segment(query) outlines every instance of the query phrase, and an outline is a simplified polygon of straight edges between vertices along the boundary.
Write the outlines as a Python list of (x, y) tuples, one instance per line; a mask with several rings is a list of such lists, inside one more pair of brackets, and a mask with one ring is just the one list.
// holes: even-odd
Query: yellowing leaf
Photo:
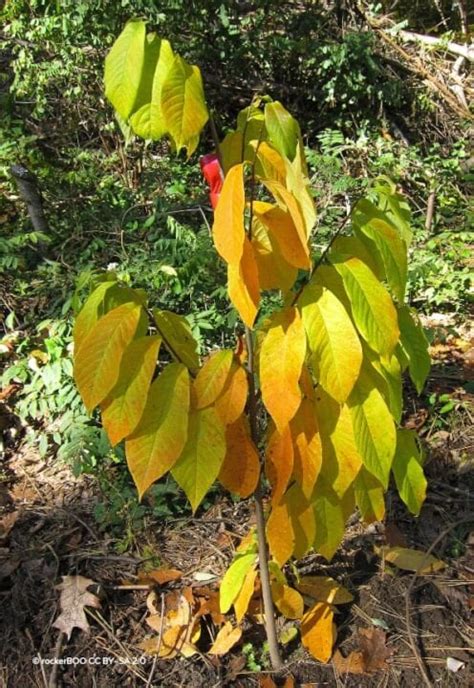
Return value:
[(332, 578), (327, 576), (302, 576), (299, 580), (296, 586), (301, 593), (315, 599), (320, 602), (324, 602), (328, 604), (345, 604), (353, 601), (353, 595), (347, 589)]
[(125, 449), (129, 468), (141, 497), (151, 484), (164, 475), (174, 464), (184, 448), (188, 434), (188, 420), (190, 397), (190, 387), (188, 370), (181, 364), (174, 363), (168, 365), (151, 386), (144, 412), (139, 424), (133, 433), (126, 441)]
[(270, 552), (280, 567), (283, 567), (292, 555), (294, 550), (295, 540), (295, 536), (289, 512), (288, 506), (284, 501), (279, 504), (273, 506), (267, 521), (266, 531)]
[(376, 278), (369, 268), (357, 258), (351, 258), (342, 262), (336, 262), (335, 267), (341, 275), (352, 307), (352, 314), (357, 327), (362, 336), (373, 349), (381, 354), (392, 354), (400, 335), (396, 311), (390, 296), (385, 288)]
[(257, 314), (260, 297), (260, 289), (258, 271), (257, 265), (250, 241), (244, 235), (243, 253), (239, 264), (228, 263), (228, 293), (231, 301), (245, 324), (251, 328), (255, 320)]
[(200, 409), (212, 405), (221, 394), (226, 384), (231, 368), (233, 360), (233, 352), (230, 350), (221, 350), (211, 354), (200, 370), (194, 382), (193, 388), (196, 395), (196, 408)]
[(199, 357), (197, 353), (197, 343), (192, 334), (190, 326), (186, 319), (182, 316), (169, 311), (154, 309), (153, 314), (158, 333), (162, 339), (163, 343), (175, 361), (183, 364), (192, 371), (199, 367)]
[[(283, 185), (277, 182), (264, 180), (264, 184), (272, 194), (282, 210), (289, 213), (305, 256), (305, 263), (303, 267), (307, 269), (311, 268), (311, 262), (309, 254), (308, 237), (307, 230), (302, 212), (297, 200), (291, 192), (286, 189)], [(283, 255), (285, 255), (285, 251), (283, 245), (283, 238), (280, 233), (280, 244)]]
[(316, 211), (313, 198), (309, 190), (310, 183), (307, 174), (306, 163), (301, 138), (297, 145), (297, 149), (296, 154), (293, 160), (285, 159), (286, 175), (286, 187), (295, 197), (300, 207), (305, 226), (306, 236), (309, 237), (314, 227), (316, 219)]
[(284, 161), (280, 154), (265, 141), (261, 141), (258, 146), (257, 155), (259, 166), (257, 169), (257, 174), (265, 179), (277, 181), (284, 185), (286, 176), (286, 170)]
[(385, 514), (385, 508), (384, 489), (378, 480), (364, 468), (361, 469), (354, 483), (354, 488), (356, 503), (359, 509), (364, 522), (369, 524), (375, 521), (381, 521)]
[(184, 491), (190, 502), (194, 513), (217, 477), (225, 457), (226, 447), (225, 428), (213, 407), (190, 413), (188, 439), (181, 455), (172, 469), (172, 475)]
[(314, 405), (309, 399), (303, 399), (297, 412), (290, 424), (294, 447), (294, 476), (301, 487), (303, 493), (307, 499), (309, 499), (321, 469), (322, 461), (322, 447), (316, 417)]
[(297, 121), (283, 106), (278, 100), (265, 104), (265, 123), (270, 140), (277, 150), (291, 160), (295, 157), (297, 144), (300, 136), (300, 129)]
[(431, 366), (430, 357), (428, 351), (428, 343), (421, 325), (417, 324), (408, 306), (402, 306), (398, 311), (398, 317), (401, 334), (401, 343), (403, 350), (409, 361), (409, 370), (410, 376), (416, 387), (418, 394), (420, 394), (423, 388)]
[(242, 156), (244, 145), (242, 132), (238, 131), (231, 131), (224, 137), (219, 146), (224, 174), (227, 175), (228, 171), (235, 165), (243, 162), (243, 158)]
[(255, 567), (258, 555), (254, 552), (238, 555), (224, 575), (220, 587), (220, 609), (223, 614), (227, 613), (241, 591), (243, 584), (248, 572)]
[(344, 535), (345, 517), (341, 502), (335, 492), (320, 478), (316, 484), (313, 496), (313, 503), (315, 515), (316, 529), (316, 535), (314, 541), (314, 548), (323, 555), (328, 561), (331, 560), (340, 544)]
[(238, 494), (242, 498), (246, 498), (253, 494), (258, 482), (260, 471), (260, 464), (258, 452), (251, 439), (246, 416), (241, 416), (238, 420), (226, 427), (226, 442), (227, 448), (224, 460), (220, 470), (218, 478), (222, 485), (231, 492)]
[(309, 285), (304, 289), (299, 301), (303, 321), (308, 338), (308, 344), (312, 354), (311, 360), (315, 376), (328, 394), (341, 403), (345, 402), (353, 388), (358, 377), (362, 361), (362, 347), (349, 315), (342, 304), (331, 291), (315, 283)]
[(381, 257), (388, 283), (399, 302), (403, 303), (405, 294), (407, 275), (407, 251), (406, 244), (400, 236), (397, 230), (385, 221), (374, 217), (369, 223), (360, 226), (360, 230), (363, 236), (367, 237), (372, 245), (379, 253)]
[(309, 265), (308, 251), (305, 237), (301, 238), (290, 213), (277, 206), (256, 202), (254, 204), (254, 214), (267, 228), (272, 239), (274, 239), (283, 258), (291, 265), (297, 268), (308, 269)]
[(206, 123), (209, 117), (204, 95), (201, 74), (199, 68), (188, 64), (180, 56), (176, 55), (168, 71), (161, 88), (161, 105), (167, 130), (172, 137), (178, 153), (184, 146), (187, 150), (188, 156), (192, 155), (198, 144), (200, 132)]
[(353, 236), (340, 236), (335, 239), (330, 248), (330, 254), (331, 258), (337, 255), (352, 258), (354, 257), (359, 259), (368, 266), (375, 276), (381, 281), (384, 275), (383, 270), (380, 270), (379, 264), (374, 255), (360, 238)]
[(271, 586), (272, 597), (275, 605), (282, 615), (289, 619), (298, 619), (303, 616), (304, 606), (304, 602), (300, 593), (296, 590), (287, 585), (282, 584), (274, 581)]
[(254, 593), (255, 587), (255, 582), (258, 572), (256, 569), (250, 569), (247, 573), (240, 591), (233, 603), (237, 622), (240, 623), (248, 609), (250, 601)]
[(215, 410), (225, 426), (234, 422), (240, 417), (244, 410), (248, 394), (248, 382), (246, 370), (234, 360), (232, 363), (227, 381), (223, 391), (215, 403)]
[(327, 484), (329, 484), (339, 497), (342, 497), (353, 482), (362, 465), (362, 460), (356, 444), (351, 413), (347, 404), (340, 405), (320, 388), (316, 388), (315, 397), (315, 408), (318, 420), (323, 456), (321, 472)]
[(415, 571), (419, 574), (425, 574), (434, 572), (445, 568), (446, 564), (442, 561), (422, 551), (407, 548), (397, 547), (381, 547), (378, 553), (381, 556), (388, 562), (403, 570)]
[(331, 606), (323, 602), (318, 602), (309, 610), (304, 615), (301, 620), (301, 637), (303, 645), (306, 647), (313, 657), (324, 663), (328, 662), (332, 654), (332, 650), (335, 640), (335, 632), (333, 622), (333, 612)]
[(289, 426), (286, 426), (281, 434), (278, 430), (274, 429), (268, 440), (265, 457), (265, 467), (266, 475), (272, 487), (272, 504), (278, 504), (286, 489), (293, 471), (294, 456), (293, 445), (293, 440)]
[(393, 458), (395, 453), (396, 443), (396, 431), (393, 418), (381, 394), (363, 369), (361, 374), (349, 398), (348, 403), (352, 417), (355, 441), (365, 467), (387, 488)]
[(82, 343), (96, 323), (100, 316), (100, 309), (105, 299), (107, 291), (116, 285), (116, 281), (106, 281), (99, 284), (89, 296), (75, 320), (73, 332), (75, 354), (77, 354)]
[(242, 631), (240, 627), (233, 628), (231, 622), (227, 622), (219, 631), (212, 646), (207, 654), (220, 656), (225, 654), (241, 639)]
[(291, 288), (295, 281), (297, 274), (297, 268), (289, 264), (281, 252), (280, 247), (273, 234), (269, 230), (267, 226), (254, 214), (252, 228), (252, 237), (251, 242), (258, 270), (260, 288), (264, 290), (279, 289), (286, 291)]
[(260, 377), (262, 396), (265, 406), (272, 417), (278, 430), (282, 431), (296, 413), (301, 402), (301, 391), (299, 385), (299, 379), (304, 361), (306, 349), (306, 338), (304, 328), (297, 308), (291, 307), (273, 315), (260, 352)]
[(101, 404), (102, 420), (104, 427), (113, 446), (132, 433), (138, 424), (145, 408), (149, 388), (156, 365), (161, 339), (157, 337), (143, 337), (133, 341), (125, 351), (121, 363), (118, 382), (105, 400)]
[(397, 488), (401, 498), (413, 514), (418, 516), (426, 496), (427, 483), (421, 463), (421, 458), (416, 439), (416, 434), (410, 430), (397, 430), (397, 446), (392, 468)]
[(312, 548), (316, 533), (316, 528), (315, 515), (313, 505), (305, 496), (296, 482), (288, 490), (283, 499), (283, 503), (287, 505), (288, 512), (294, 536), (294, 543), (293, 554), (297, 559), (301, 558)]
[(145, 49), (146, 23), (141, 20), (133, 20), (128, 22), (122, 32), (113, 45), (105, 60), (105, 94), (123, 120), (127, 120), (132, 112), (139, 90), (143, 70)]
[(245, 233), (244, 221), (245, 199), (243, 172), (243, 164), (239, 164), (232, 167), (226, 175), (214, 215), (213, 238), (216, 249), (220, 256), (229, 264), (238, 265), (243, 257)]
[(123, 354), (135, 335), (141, 314), (141, 308), (133, 303), (127, 303), (111, 311), (97, 322), (84, 340), (75, 356), (74, 365), (74, 377), (80, 393), (87, 409), (91, 411), (108, 395), (117, 382)]

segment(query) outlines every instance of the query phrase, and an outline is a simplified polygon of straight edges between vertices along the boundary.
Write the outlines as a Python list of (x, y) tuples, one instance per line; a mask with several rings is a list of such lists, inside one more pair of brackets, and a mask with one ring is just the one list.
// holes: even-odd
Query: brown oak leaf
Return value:
[(80, 576), (64, 576), (62, 581), (56, 588), (61, 591), (60, 602), (61, 615), (54, 621), (53, 626), (66, 634), (69, 640), (74, 627), (79, 628), (87, 633), (90, 629), (85, 612), (85, 606), (100, 608), (100, 602), (97, 596), (87, 590), (90, 585), (95, 584), (93, 580)]

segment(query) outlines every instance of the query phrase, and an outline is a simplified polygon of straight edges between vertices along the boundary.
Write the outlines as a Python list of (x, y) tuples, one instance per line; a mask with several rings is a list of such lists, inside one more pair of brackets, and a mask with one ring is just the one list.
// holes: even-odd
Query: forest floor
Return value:
[[(21, 442), (8, 448), (4, 468), (7, 477), (0, 492), (0, 685), (11, 688), (143, 686), (147, 687), (278, 686), (418, 687), (423, 684), (422, 670), (432, 686), (471, 686), (473, 681), (468, 664), (474, 648), (469, 616), (474, 606), (474, 539), (469, 527), (474, 519), (471, 488), (474, 474), (473, 449), (474, 444), (472, 383), (474, 379), (472, 338), (466, 332), (461, 336), (437, 334), (432, 349), (435, 363), (422, 401), (407, 390), (405, 426), (417, 428), (427, 451), (428, 496), (419, 518), (411, 517), (394, 492), (388, 493), (386, 521), (365, 527), (355, 518), (350, 522), (343, 545), (330, 563), (313, 553), (297, 563), (298, 570), (306, 575), (330, 575), (353, 593), (354, 601), (338, 608), (336, 649), (345, 657), (354, 650), (366, 655), (365, 673), (341, 673), (341, 662), (317, 663), (294, 640), (284, 646), (285, 671), (273, 676), (263, 653), (264, 628), (252, 619), (244, 621), (243, 641), (222, 657), (204, 654), (216, 632), (217, 609), (214, 605), (218, 582), (253, 517), (249, 502), (234, 503), (230, 498), (219, 494), (211, 507), (197, 518), (185, 517), (147, 523), (126, 553), (117, 553), (116, 536), (100, 530), (92, 510), (100, 498), (94, 478), (88, 476), (74, 477), (69, 468), (51, 457), (41, 459)], [(144, 551), (165, 570), (176, 569), (175, 580), (155, 585), (156, 605), (177, 592), (208, 606), (197, 645), (201, 652), (188, 658), (154, 659), (137, 646), (147, 635), (156, 634), (145, 621), (150, 609), (150, 586), (139, 573), (147, 568)], [(89, 632), (75, 629), (69, 639), (53, 625), (60, 613), (58, 584), (63, 576), (79, 576), (91, 579), (90, 591), (100, 599), (100, 608), (86, 607)], [(378, 547), (388, 543), (432, 552), (447, 564), (444, 569), (425, 575), (399, 570), (385, 562), (375, 553)], [(453, 409), (445, 416), (432, 400), (446, 394), (454, 403)]]

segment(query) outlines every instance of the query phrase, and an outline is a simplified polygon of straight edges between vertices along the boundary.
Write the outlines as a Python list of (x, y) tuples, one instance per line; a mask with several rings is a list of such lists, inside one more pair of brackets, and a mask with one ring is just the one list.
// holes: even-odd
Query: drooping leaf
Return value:
[(220, 602), (220, 609), (223, 614), (227, 613), (241, 591), (243, 584), (248, 572), (255, 567), (257, 559), (257, 554), (253, 552), (245, 554), (238, 555), (226, 572), (221, 582), (219, 594)]
[(244, 160), (243, 156), (244, 146), (242, 132), (238, 131), (230, 131), (220, 143), (219, 147), (224, 175), (227, 175), (228, 171), (235, 165), (241, 164)]
[(380, 392), (374, 385), (373, 381), (363, 368), (360, 376), (348, 400), (348, 405), (351, 411), (355, 441), (365, 467), (387, 488), (392, 461), (395, 453), (396, 443), (396, 431), (393, 418)]
[(227, 622), (219, 631), (213, 643), (207, 654), (219, 656), (224, 655), (240, 640), (242, 634), (242, 629), (239, 627), (234, 628), (230, 622)]
[[(308, 233), (304, 218), (300, 207), (294, 196), (288, 189), (278, 182), (265, 180), (264, 184), (273, 196), (282, 210), (290, 215), (304, 256), (304, 263), (303, 268), (308, 269), (311, 267), (311, 262), (308, 243)], [(283, 247), (285, 237), (281, 233), (276, 237), (280, 242), (282, 253), (289, 259), (285, 253), (285, 249), (288, 254), (295, 251), (295, 247), (292, 245), (286, 249)], [(289, 240), (295, 243), (295, 238), (290, 235)]]
[(368, 524), (383, 520), (385, 513), (385, 508), (384, 489), (379, 480), (372, 475), (367, 469), (362, 468), (355, 480), (354, 485), (354, 491), (357, 505), (364, 522)]
[(280, 567), (283, 567), (292, 555), (294, 550), (295, 537), (289, 512), (288, 504), (283, 501), (278, 504), (273, 504), (266, 526), (266, 531), (270, 552)]
[(306, 497), (297, 482), (293, 483), (284, 496), (282, 501), (287, 505), (289, 515), (294, 536), (294, 543), (293, 554), (297, 559), (301, 558), (312, 548), (316, 532), (315, 516), (312, 503)]
[(133, 341), (125, 351), (121, 363), (118, 381), (108, 396), (101, 404), (102, 420), (104, 427), (113, 446), (132, 433), (137, 426), (145, 408), (149, 388), (156, 365), (161, 339), (156, 337), (143, 337)]
[(280, 207), (271, 204), (255, 201), (253, 207), (255, 217), (261, 221), (269, 231), (270, 238), (274, 238), (276, 243), (283, 258), (292, 266), (296, 268), (308, 269), (309, 265), (309, 257), (306, 239), (301, 237), (290, 213)]
[(239, 264), (243, 256), (245, 233), (244, 221), (245, 197), (243, 171), (243, 164), (239, 164), (232, 167), (226, 175), (215, 211), (213, 229), (213, 238), (216, 249), (219, 254), (228, 264), (235, 265)]
[(253, 568), (248, 571), (243, 582), (240, 592), (234, 600), (233, 604), (237, 622), (240, 623), (247, 611), (255, 589), (255, 583), (258, 573), (257, 569)]
[(290, 424), (294, 450), (294, 475), (306, 498), (309, 499), (322, 466), (322, 445), (313, 402), (305, 398), (301, 402), (299, 409)]
[(332, 578), (327, 576), (302, 576), (296, 584), (297, 589), (303, 594), (313, 598), (314, 600), (336, 605), (350, 603), (353, 599), (353, 595), (347, 589)]
[(304, 606), (304, 602), (300, 593), (296, 590), (287, 585), (276, 582), (272, 582), (271, 587), (272, 597), (275, 605), (282, 615), (288, 619), (298, 619), (303, 616)]
[(403, 407), (403, 397), (401, 367), (398, 359), (396, 355), (378, 357), (377, 355), (367, 348), (365, 354), (370, 361), (373, 368), (379, 374), (373, 378), (375, 383), (381, 392), (396, 422), (399, 423), (401, 419)]
[(303, 291), (298, 303), (301, 309), (302, 317), (308, 339), (308, 344), (312, 354), (311, 360), (315, 376), (328, 394), (341, 403), (345, 402), (351, 392), (358, 377), (362, 361), (362, 348), (358, 337), (351, 320), (345, 308), (331, 291), (316, 284), (309, 284)]
[(285, 292), (289, 290), (294, 284), (297, 274), (297, 268), (288, 263), (281, 252), (280, 247), (277, 241), (266, 225), (261, 221), (256, 214), (253, 217), (251, 242), (258, 270), (260, 287), (262, 290), (279, 289)]
[(296, 413), (301, 402), (301, 391), (299, 387), (299, 379), (304, 361), (306, 349), (306, 337), (303, 324), (297, 308), (291, 307), (273, 315), (260, 352), (260, 378), (262, 397), (265, 406), (272, 417), (278, 430), (282, 431)]
[(297, 201), (305, 224), (306, 236), (309, 237), (314, 227), (316, 219), (316, 211), (314, 201), (310, 191), (310, 183), (307, 174), (305, 159), (301, 139), (297, 146), (296, 154), (293, 160), (285, 159), (286, 175), (286, 188), (293, 194)]
[(257, 314), (260, 297), (260, 288), (257, 264), (255, 258), (250, 240), (244, 235), (243, 253), (239, 264), (228, 264), (228, 293), (231, 301), (245, 324), (249, 327), (252, 328)]
[(225, 427), (213, 407), (190, 413), (188, 439), (182, 453), (172, 469), (172, 475), (184, 491), (190, 502), (194, 513), (217, 477), (223, 463), (226, 451)]
[(247, 373), (243, 366), (233, 360), (226, 384), (221, 394), (215, 403), (215, 409), (225, 426), (233, 423), (240, 417), (244, 410), (248, 394), (248, 384)]
[(357, 258), (352, 258), (339, 262), (335, 262), (335, 266), (342, 277), (352, 308), (352, 314), (357, 327), (362, 336), (373, 349), (381, 354), (391, 354), (397, 343), (400, 335), (395, 307), (386, 289), (376, 278), (369, 268)]
[[(164, 115), (161, 102), (163, 85), (173, 63), (175, 57), (170, 44), (167, 40), (155, 37), (146, 46), (143, 76), (151, 75), (150, 83), (148, 87), (149, 91), (146, 97), (142, 97), (143, 103), (136, 103), (130, 121), (133, 131), (139, 136), (147, 140), (158, 140), (167, 133), (167, 125)], [(145, 90), (142, 84), (140, 91)]]
[(226, 454), (218, 476), (219, 480), (224, 487), (242, 498), (246, 498), (253, 494), (258, 482), (260, 471), (260, 464), (258, 452), (251, 438), (247, 418), (242, 416), (232, 424), (226, 426)]
[(117, 283), (114, 279), (110, 281), (105, 281), (100, 283), (89, 296), (75, 320), (73, 332), (75, 352), (77, 353), (82, 343), (101, 315), (100, 310), (105, 298), (107, 292)]
[(446, 567), (446, 564), (432, 555), (419, 550), (400, 547), (381, 547), (378, 553), (385, 560), (401, 569), (411, 571), (415, 571), (419, 574), (433, 573)]
[(418, 516), (426, 496), (427, 483), (421, 463), (421, 458), (416, 439), (416, 432), (404, 429), (397, 430), (397, 446), (392, 468), (397, 488), (401, 498), (413, 514)]
[(331, 606), (323, 602), (318, 602), (305, 613), (301, 620), (301, 637), (303, 645), (306, 647), (313, 657), (322, 662), (328, 662), (332, 654), (332, 650), (335, 640), (335, 628), (333, 622), (334, 615)]
[(188, 434), (188, 422), (190, 398), (190, 385), (188, 372), (183, 364), (173, 363), (167, 366), (151, 386), (143, 415), (133, 434), (127, 439), (125, 447), (128, 466), (141, 497), (151, 484), (160, 478), (173, 466), (185, 446)]
[(153, 314), (159, 336), (162, 338), (163, 344), (176, 362), (182, 363), (191, 370), (193, 370), (199, 367), (198, 344), (194, 338), (188, 322), (183, 316), (174, 313), (170, 311), (154, 309)]
[(233, 360), (233, 351), (225, 349), (212, 353), (205, 362), (195, 379), (193, 387), (196, 397), (196, 409), (204, 408), (213, 404), (223, 391), (227, 382), (230, 372)]
[(331, 257), (338, 254), (342, 256), (346, 256), (350, 258), (357, 258), (367, 265), (376, 277), (381, 281), (385, 275), (381, 269), (379, 263), (374, 255), (364, 243), (361, 239), (354, 235), (350, 236), (340, 236), (335, 239), (331, 246), (329, 253)]
[(127, 120), (133, 110), (141, 82), (144, 62), (145, 48), (146, 24), (141, 20), (133, 20), (128, 22), (122, 32), (113, 45), (105, 60), (105, 94), (123, 120)]
[(261, 141), (257, 146), (257, 142), (253, 142), (257, 157), (257, 164), (256, 171), (257, 175), (265, 179), (276, 181), (284, 185), (286, 177), (286, 172), (285, 163), (279, 152), (273, 148), (267, 143), (265, 141)]
[(271, 142), (280, 153), (291, 160), (295, 157), (296, 149), (300, 135), (300, 131), (298, 123), (279, 101), (274, 101), (265, 105), (265, 124)]
[(134, 337), (138, 326), (141, 314), (141, 308), (133, 303), (127, 303), (111, 311), (97, 322), (83, 341), (74, 359), (74, 377), (86, 407), (90, 412), (106, 397), (116, 384), (119, 376), (120, 366), (124, 352)]
[(403, 350), (408, 358), (410, 376), (417, 390), (419, 395), (423, 388), (431, 366), (430, 357), (428, 351), (428, 343), (421, 325), (417, 324), (408, 306), (403, 306), (398, 309), (398, 318), (401, 335), (401, 342)]
[(175, 55), (174, 59), (161, 86), (161, 106), (167, 130), (173, 139), (178, 153), (183, 147), (187, 149), (188, 156), (192, 155), (198, 144), (200, 132), (208, 120), (209, 116), (204, 95), (201, 73), (198, 67), (187, 63), (179, 55)]
[(269, 437), (266, 448), (265, 459), (265, 469), (267, 478), (272, 488), (272, 504), (278, 504), (286, 489), (293, 471), (294, 458), (293, 439), (290, 431), (290, 427), (287, 424), (281, 433), (274, 427)]
[(345, 520), (343, 511), (340, 500), (334, 491), (326, 483), (321, 477), (317, 483), (313, 495), (313, 502), (315, 514), (316, 528), (316, 534), (314, 542), (315, 549), (323, 555), (328, 561), (331, 560), (342, 540), (344, 533)]

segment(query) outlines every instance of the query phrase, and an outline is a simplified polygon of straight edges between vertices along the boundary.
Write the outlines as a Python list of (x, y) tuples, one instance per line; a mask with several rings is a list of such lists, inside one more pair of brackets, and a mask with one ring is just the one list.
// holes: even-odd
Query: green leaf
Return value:
[(187, 149), (188, 157), (194, 152), (198, 144), (200, 132), (208, 120), (209, 116), (205, 100), (200, 69), (196, 66), (192, 66), (185, 62), (180, 56), (176, 55), (170, 67), (162, 86), (161, 95), (161, 105), (167, 129), (173, 139), (178, 153), (183, 147)]
[(423, 388), (430, 370), (431, 363), (428, 348), (428, 343), (422, 327), (416, 323), (410, 311), (409, 307), (405, 305), (398, 309), (398, 317), (401, 334), (401, 343), (403, 351), (408, 358), (409, 362), (409, 370), (410, 376), (417, 390), (419, 395)]
[(380, 177), (375, 181), (374, 188), (378, 195), (378, 207), (386, 220), (390, 221), (397, 229), (408, 247), (410, 245), (413, 237), (413, 233), (410, 226), (411, 220), (411, 212), (408, 204), (404, 196), (396, 192), (396, 186), (392, 181), (385, 177)]
[(341, 236), (336, 238), (330, 249), (330, 256), (338, 255), (357, 258), (367, 265), (378, 279), (383, 279), (384, 273), (380, 269), (380, 267), (374, 256), (361, 239), (355, 236)]
[(145, 57), (144, 73), (147, 83), (141, 87), (137, 100), (142, 101), (136, 104), (135, 111), (131, 117), (130, 124), (137, 135), (148, 140), (157, 140), (167, 133), (167, 127), (162, 108), (162, 88), (174, 59), (174, 54), (170, 44), (167, 40), (154, 36), (147, 46), (147, 51)]
[(370, 376), (363, 367), (358, 380), (348, 400), (348, 405), (351, 411), (356, 444), (365, 467), (387, 488), (391, 466), (396, 446), (396, 431), (393, 418), (380, 392), (374, 384)]
[(197, 352), (198, 344), (194, 338), (188, 322), (183, 316), (174, 313), (170, 311), (153, 309), (153, 316), (157, 327), (158, 333), (162, 339), (165, 346), (175, 361), (182, 362), (185, 366), (191, 370), (199, 368), (199, 357)]
[(173, 363), (167, 366), (151, 386), (144, 411), (140, 421), (134, 432), (126, 441), (125, 448), (128, 466), (141, 497), (149, 486), (171, 469), (180, 455), (186, 443), (188, 435), (188, 422), (190, 398), (190, 384), (188, 371), (183, 364)]
[(395, 307), (386, 289), (376, 278), (369, 268), (357, 258), (353, 258), (340, 262), (335, 262), (335, 267), (341, 276), (352, 307), (352, 313), (356, 326), (363, 337), (374, 350), (381, 354), (389, 354), (394, 350), (400, 335)]
[(121, 364), (118, 382), (101, 405), (102, 421), (112, 445), (113, 446), (132, 433), (138, 424), (145, 408), (149, 388), (156, 365), (161, 339), (156, 337), (142, 337), (133, 341), (125, 351)]
[(146, 23), (141, 20), (132, 20), (126, 24), (124, 29), (113, 45), (105, 60), (105, 95), (125, 122), (133, 111), (141, 83), (145, 54)]
[(313, 495), (313, 505), (315, 514), (316, 530), (316, 534), (313, 547), (329, 561), (332, 559), (342, 540), (344, 534), (345, 522), (343, 510), (339, 499), (336, 494), (326, 483), (321, 477), (317, 483)]
[(237, 598), (242, 588), (247, 573), (255, 566), (257, 559), (257, 553), (247, 553), (249, 554), (238, 555), (224, 575), (220, 587), (219, 593), (220, 609), (223, 614), (227, 613), (233, 603)]
[(180, 457), (172, 470), (173, 477), (183, 489), (191, 504), (194, 513), (207, 492), (217, 478), (226, 454), (226, 442), (225, 427), (213, 407), (193, 412), (190, 417), (188, 440)]
[(421, 458), (417, 443), (415, 431), (403, 429), (397, 431), (397, 446), (392, 468), (397, 488), (401, 498), (408, 508), (414, 515), (418, 516), (426, 496), (427, 483), (421, 463)]
[(82, 343), (98, 320), (101, 314), (101, 306), (103, 305), (107, 291), (116, 284), (115, 280), (100, 283), (89, 296), (75, 320), (73, 331), (74, 344), (76, 355)]
[(349, 316), (344, 307), (333, 293), (327, 289), (316, 284), (310, 284), (303, 291), (299, 303), (310, 349), (312, 353), (311, 361), (315, 376), (328, 394), (341, 403), (345, 402), (351, 392), (358, 377), (362, 361), (362, 349), (359, 339)]
[(122, 357), (127, 347), (135, 336), (142, 313), (141, 307), (133, 303), (127, 303), (114, 309), (98, 321), (83, 341), (74, 359), (74, 378), (87, 410), (92, 411), (109, 393), (117, 383)]
[(265, 105), (265, 122), (269, 137), (271, 142), (278, 151), (292, 161), (296, 154), (297, 145), (300, 137), (300, 131), (298, 123), (279, 101), (274, 101)]
[(354, 489), (357, 506), (365, 523), (371, 523), (375, 521), (379, 521), (383, 519), (385, 512), (384, 489), (380, 482), (366, 469), (362, 468), (354, 482)]

